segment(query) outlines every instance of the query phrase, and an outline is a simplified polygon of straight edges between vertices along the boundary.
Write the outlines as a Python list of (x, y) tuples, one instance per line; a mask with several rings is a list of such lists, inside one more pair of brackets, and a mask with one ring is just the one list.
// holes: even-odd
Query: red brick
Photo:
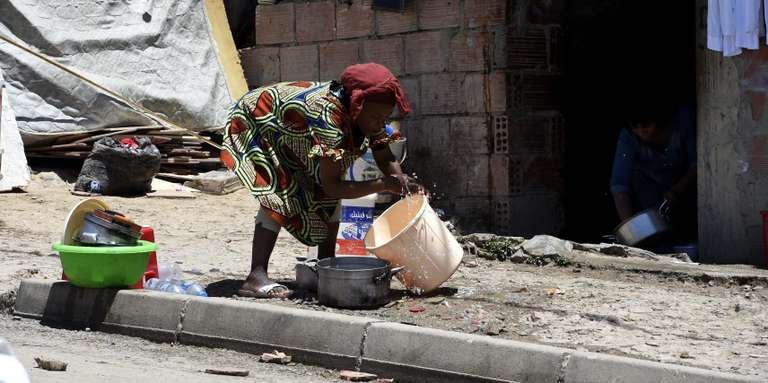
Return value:
[(461, 117), (452, 117), (450, 129), (451, 144), (450, 148), (452, 153), (463, 154), (489, 154), (489, 138), (487, 122), (485, 117), (471, 117), (461, 116)]
[(558, 114), (545, 115), (516, 119), (510, 121), (510, 137), (511, 151), (519, 154), (556, 160), (561, 158), (563, 151), (563, 146), (564, 136), (562, 117)]
[(404, 59), (403, 40), (399, 37), (374, 40), (368, 40), (364, 42), (364, 61), (379, 63), (387, 67), (393, 74), (398, 75), (402, 74), (404, 65)]
[(294, 3), (284, 3), (276, 5), (260, 5), (256, 7), (255, 18), (255, 42), (257, 45), (262, 44), (270, 44), (289, 43), (294, 41)]
[[(490, 157), (486, 155), (470, 154), (463, 157), (462, 165), (458, 165), (459, 170), (456, 184), (460, 186), (460, 191), (462, 196), (475, 197), (487, 196), (491, 195), (489, 179), (489, 163)], [(455, 160), (450, 166), (457, 166)]]
[(280, 81), (280, 65), (279, 48), (259, 48), (255, 49), (244, 49), (240, 51), (241, 62), (243, 69), (249, 88), (254, 88)]
[(380, 35), (385, 35), (409, 32), (418, 30), (418, 19), (414, 1), (405, 1), (405, 10), (402, 12), (397, 12), (378, 10), (376, 11), (377, 33)]
[(448, 117), (427, 117), (422, 119), (408, 119), (401, 121), (401, 129), (408, 142), (409, 155), (419, 159), (423, 159), (444, 153), (449, 144), (450, 139), (449, 134), (450, 130)]
[(476, 74), (467, 74), (464, 79), (462, 86), (462, 101), (465, 106), (465, 111), (469, 113), (486, 113), (485, 104), (486, 104), (485, 83), (485, 75), (478, 73)]
[(455, 27), (459, 27), (459, 0), (422, 0), (418, 2), (419, 4), (419, 27), (422, 29), (439, 29)]
[(510, 103), (514, 108), (540, 111), (549, 110), (559, 110), (560, 106), (560, 101), (557, 96), (557, 91), (558, 82), (562, 80), (559, 75), (539, 73), (535, 74), (524, 73), (512, 75), (509, 94), (512, 99)]
[(505, 72), (494, 72), (488, 75), (490, 79), (488, 83), (490, 86), (490, 112), (505, 112), (507, 108), (507, 101), (506, 97), (507, 93), (506, 76)]
[(484, 232), (488, 232), (491, 228), (491, 212), (490, 199), (486, 197), (466, 196), (462, 196), (451, 201), (451, 207), (447, 210), (456, 216), (458, 220), (457, 226), (460, 231), (469, 233)]
[(320, 77), (322, 81), (339, 79), (341, 72), (348, 66), (359, 62), (359, 52), (361, 44), (359, 41), (332, 41), (334, 42), (320, 44)]
[(420, 114), (420, 92), (419, 79), (416, 77), (412, 78), (400, 78), (399, 80), (404, 90), (407, 99), (412, 109), (411, 115), (415, 116)]
[(471, 28), (494, 25), (505, 24), (506, 20), (506, 0), (465, 0), (464, 7), (464, 25)]
[(490, 174), (491, 194), (493, 195), (504, 196), (509, 194), (509, 163), (508, 156), (504, 154), (494, 154), (490, 156)]
[(493, 69), (503, 69), (507, 68), (508, 53), (507, 46), (507, 26), (499, 26), (493, 28), (491, 38), (493, 42), (492, 55), (493, 65)]
[(464, 112), (463, 100), (460, 100), (460, 79), (457, 74), (447, 73), (424, 75), (421, 78), (421, 113), (429, 115), (440, 114), (452, 114)]
[(509, 117), (506, 115), (499, 114), (492, 116), (491, 122), (492, 126), (493, 144), (493, 153), (506, 155), (509, 151), (510, 142), (509, 137)]
[(310, 81), (318, 81), (318, 54), (317, 45), (312, 44), (303, 46), (287, 47), (280, 48), (280, 68), (282, 81), (299, 81), (303, 80)]
[(340, 2), (336, 8), (336, 14), (337, 38), (342, 39), (368, 36), (373, 33), (373, 27), (374, 13), (369, 1), (354, 0), (350, 6)]
[(548, 66), (548, 61), (547, 36), (545, 28), (529, 27), (523, 32), (511, 34), (506, 46), (509, 54), (508, 61), (508, 65), (510, 69), (530, 70), (546, 70)]
[(412, 74), (431, 72), (443, 72), (447, 67), (447, 65), (448, 37), (443, 31), (435, 31), (433, 32), (423, 32), (410, 34), (405, 37), (405, 68), (407, 73)]
[(506, 92), (507, 90), (505, 72), (494, 72), (489, 74), (473, 73), (465, 76), (462, 86), (462, 100), (468, 113), (478, 113), (501, 112), (506, 111)]
[(296, 38), (298, 42), (324, 41), (333, 40), (335, 37), (335, 2), (329, 1), (321, 1), (323, 2), (301, 3), (296, 3), (295, 7), (296, 27)]
[(486, 56), (490, 54), (489, 40), (487, 32), (475, 30), (469, 30), (455, 35), (452, 40), (449, 58), (451, 71), (481, 71), (485, 69), (487, 60)]

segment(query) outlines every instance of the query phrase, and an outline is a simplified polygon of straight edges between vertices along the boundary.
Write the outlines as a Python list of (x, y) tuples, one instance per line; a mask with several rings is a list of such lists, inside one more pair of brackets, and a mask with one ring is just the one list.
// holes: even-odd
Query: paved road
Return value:
[[(301, 382), (336, 382), (337, 372), (330, 370), (304, 365), (284, 366), (259, 363), (256, 356), (220, 349), (211, 349), (181, 345), (159, 344), (137, 338), (86, 331), (75, 331), (46, 327), (33, 320), (16, 320), (0, 314), (0, 335), (12, 344), (17, 355), (29, 372), (31, 380), (36, 383), (55, 382), (108, 383), (131, 382), (159, 382), (179, 383), (202, 382), (271, 382), (278, 383)], [(67, 362), (69, 365), (66, 372), (51, 372), (35, 368), (35, 356), (42, 356)], [(230, 367), (250, 370), (250, 375), (246, 378), (210, 375), (199, 371), (214, 367)]]

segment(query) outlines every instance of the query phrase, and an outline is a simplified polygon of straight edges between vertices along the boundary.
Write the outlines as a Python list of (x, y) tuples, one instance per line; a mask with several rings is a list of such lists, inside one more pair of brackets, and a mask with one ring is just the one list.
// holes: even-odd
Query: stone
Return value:
[(48, 371), (66, 371), (68, 364), (64, 362), (56, 360), (49, 359), (45, 359), (41, 357), (35, 357), (34, 359), (37, 364), (37, 367)]
[(339, 374), (339, 378), (343, 380), (357, 382), (366, 382), (375, 380), (379, 377), (377, 375), (363, 372), (347, 370), (342, 370)]
[(546, 235), (538, 235), (522, 243), (522, 249), (527, 255), (542, 256), (550, 256), (557, 255), (567, 257), (572, 256), (573, 244), (569, 241), (562, 240), (558, 238)]
[(433, 297), (425, 299), (425, 303), (434, 304), (436, 305), (441, 303), (445, 301), (447, 299), (444, 297), (437, 296), (439, 297)]
[(260, 358), (260, 362), (269, 363), (286, 364), (290, 363), (292, 358), (286, 354), (276, 350), (271, 353), (263, 353)]

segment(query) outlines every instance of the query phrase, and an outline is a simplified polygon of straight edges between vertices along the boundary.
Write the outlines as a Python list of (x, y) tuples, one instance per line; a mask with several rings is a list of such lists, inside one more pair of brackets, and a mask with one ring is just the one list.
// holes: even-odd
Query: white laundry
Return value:
[(759, 38), (765, 29), (765, 23), (768, 18), (768, 13), (764, 13), (764, 0), (708, 0), (707, 35), (707, 48), (722, 52), (725, 57), (734, 56), (742, 53), (742, 48), (759, 49)]

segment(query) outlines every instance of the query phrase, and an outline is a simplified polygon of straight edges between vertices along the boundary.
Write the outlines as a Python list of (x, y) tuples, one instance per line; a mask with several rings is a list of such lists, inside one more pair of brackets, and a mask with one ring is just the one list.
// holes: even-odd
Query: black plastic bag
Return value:
[(148, 137), (144, 136), (136, 136), (119, 140), (109, 137), (103, 138), (95, 143), (91, 152), (84, 163), (75, 185), (75, 190), (109, 195), (130, 196), (142, 195), (151, 191), (151, 181), (160, 169), (161, 154)]

